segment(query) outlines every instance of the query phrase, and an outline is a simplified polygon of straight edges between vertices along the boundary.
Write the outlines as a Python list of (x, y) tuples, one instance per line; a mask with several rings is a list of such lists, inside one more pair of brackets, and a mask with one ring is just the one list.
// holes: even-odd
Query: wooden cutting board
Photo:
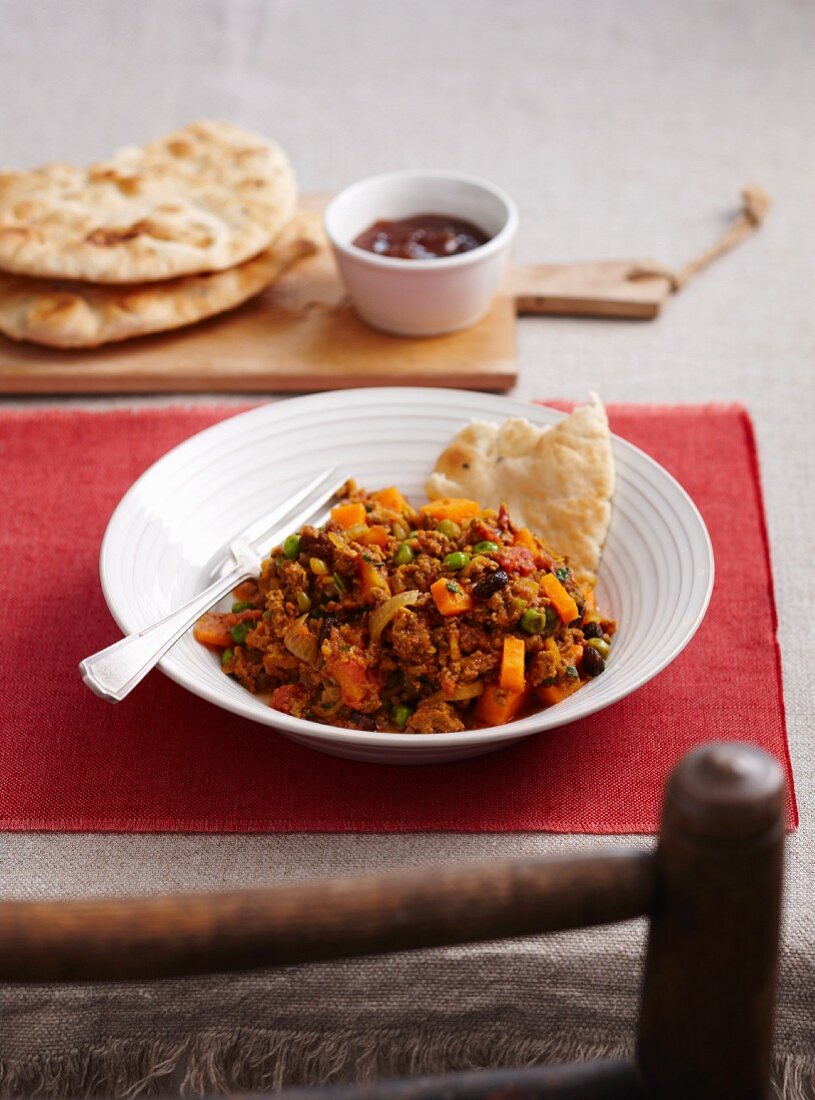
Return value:
[[(626, 275), (630, 261), (512, 267), (487, 317), (469, 330), (441, 337), (410, 339), (379, 333), (360, 321), (346, 300), (329, 249), (324, 241), (315, 254), (301, 261), (266, 292), (237, 309), (188, 328), (86, 350), (64, 351), (0, 338), (0, 394), (312, 391), (374, 385), (440, 386), (491, 391), (507, 391), (517, 380), (516, 319), (519, 312), (647, 319), (655, 316), (670, 292), (668, 281), (660, 277), (629, 281)], [(317, 221), (324, 199), (314, 197), (303, 202)]]

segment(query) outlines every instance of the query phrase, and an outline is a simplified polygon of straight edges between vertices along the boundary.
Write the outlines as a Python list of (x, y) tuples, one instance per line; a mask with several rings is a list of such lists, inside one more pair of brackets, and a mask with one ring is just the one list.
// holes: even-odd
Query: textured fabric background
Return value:
[[(517, 251), (522, 260), (640, 256), (675, 264), (707, 245), (726, 223), (741, 185), (755, 178), (773, 194), (776, 206), (760, 235), (685, 288), (654, 324), (532, 319), (520, 324), (521, 396), (580, 395), (596, 387), (607, 401), (744, 401), (756, 422), (775, 572), (790, 740), (801, 808), (801, 828), (791, 839), (778, 1037), (792, 1096), (815, 1046), (815, 918), (813, 910), (815, 754), (812, 737), (815, 656), (812, 485), (815, 472), (815, 311), (815, 222), (812, 205), (815, 8), (799, 0), (693, 0), (672, 4), (635, 0), (415, 0), (410, 4), (371, 0), (169, 0), (165, 2), (0, 0), (1, 159), (11, 167), (53, 158), (101, 156), (117, 144), (147, 138), (198, 115), (218, 115), (268, 132), (289, 147), (305, 189), (328, 190), (372, 172), (407, 165), (447, 166), (488, 175), (514, 193), (524, 222)], [(132, 1082), (158, 1054), (173, 1056), (190, 1037), (216, 1031), (222, 1036), (211, 1079), (229, 1065), (244, 1082), (382, 1070), (522, 1059), (531, 1053), (620, 1047), (631, 1040), (643, 929), (637, 924), (594, 933), (230, 979), (144, 989), (2, 990), (0, 1056), (8, 1067), (6, 1080), (51, 1082), (48, 1071), (76, 1067), (86, 1088), (113, 1041)], [(5, 896), (43, 896), (219, 887), (530, 852), (602, 849), (610, 840), (528, 834), (445, 836), (124, 837), (5, 835), (0, 842), (0, 889)], [(261, 1033), (251, 1048), (241, 1077), (233, 1039), (241, 1027)], [(139, 1045), (147, 1034), (163, 1046)]]

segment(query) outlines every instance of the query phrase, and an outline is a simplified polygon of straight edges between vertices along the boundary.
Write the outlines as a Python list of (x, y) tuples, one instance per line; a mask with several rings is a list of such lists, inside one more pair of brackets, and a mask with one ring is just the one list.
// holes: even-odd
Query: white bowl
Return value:
[[(134, 632), (156, 620), (206, 587), (212, 566), (231, 537), (286, 498), (328, 464), (336, 463), (370, 489), (396, 483), (417, 503), (425, 499), (422, 487), (439, 453), (464, 422), (524, 415), (537, 425), (551, 425), (563, 415), (553, 410), (495, 396), (441, 389), (390, 388), (330, 392), (267, 405), (229, 419), (192, 437), (159, 460), (126, 493), (110, 520), (101, 548), (100, 573), (107, 604), (122, 631)], [(191, 692), (247, 719), (265, 724), (314, 749), (361, 760), (405, 764), (450, 760), (481, 754), (592, 714), (631, 693), (666, 667), (692, 638), (706, 611), (713, 583), (714, 568), (711, 544), (699, 512), (679, 484), (661, 467), (632, 445), (613, 437), (617, 478), (611, 525), (598, 577), (598, 603), (619, 622), (607, 671), (558, 705), (506, 725), (482, 730), (430, 735), (356, 732), (291, 717), (274, 710), (222, 673), (215, 655), (187, 634), (161, 662), (161, 670)], [(137, 690), (150, 691), (149, 680)]]
[[(451, 172), (414, 170), (391, 173), (363, 180), (340, 192), (327, 206), (323, 222), (343, 281), (356, 310), (368, 324), (393, 334), (413, 337), (439, 335), (471, 326), (487, 313), (495, 294), (519, 222), (515, 205), (505, 192), (484, 180)], [(446, 257), (424, 260), (411, 260), (377, 255), (352, 244), (357, 235), (379, 219), (399, 219), (423, 213), (454, 215), (477, 224), (491, 239), (474, 250)]]

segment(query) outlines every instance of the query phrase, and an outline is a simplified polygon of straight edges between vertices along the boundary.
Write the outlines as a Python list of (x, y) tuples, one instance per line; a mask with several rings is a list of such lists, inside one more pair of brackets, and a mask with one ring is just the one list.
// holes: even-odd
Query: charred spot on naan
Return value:
[(264, 290), (297, 261), (317, 250), (320, 238), (316, 215), (301, 213), (287, 223), (270, 248), (238, 266), (219, 272), (210, 272), (154, 283), (119, 285), (98, 285), (87, 282), (36, 278), (0, 273), (0, 332), (13, 339), (25, 340), (60, 348), (86, 348), (186, 326), (231, 309)]
[(33, 277), (56, 277), (100, 283), (127, 284), (149, 282), (235, 267), (265, 250), (296, 211), (296, 182), (286, 154), (276, 144), (229, 124), (208, 121), (196, 123), (145, 146), (125, 148), (107, 161), (81, 168), (55, 162), (26, 172), (0, 173), (0, 270)]

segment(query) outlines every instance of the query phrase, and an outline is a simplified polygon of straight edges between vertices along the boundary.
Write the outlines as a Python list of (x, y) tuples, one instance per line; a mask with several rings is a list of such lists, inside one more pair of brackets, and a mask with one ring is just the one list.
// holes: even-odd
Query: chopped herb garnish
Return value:
[(560, 567), (555, 570), (555, 575), (559, 581), (563, 582), (567, 580), (569, 576), (570, 572), (569, 567)]
[(459, 593), (459, 587), (455, 581), (448, 581), (445, 586), (448, 592), (455, 594)]
[(568, 678), (573, 679), (577, 679), (579, 676), (578, 672), (575, 666), (570, 665), (566, 667), (566, 674)]

